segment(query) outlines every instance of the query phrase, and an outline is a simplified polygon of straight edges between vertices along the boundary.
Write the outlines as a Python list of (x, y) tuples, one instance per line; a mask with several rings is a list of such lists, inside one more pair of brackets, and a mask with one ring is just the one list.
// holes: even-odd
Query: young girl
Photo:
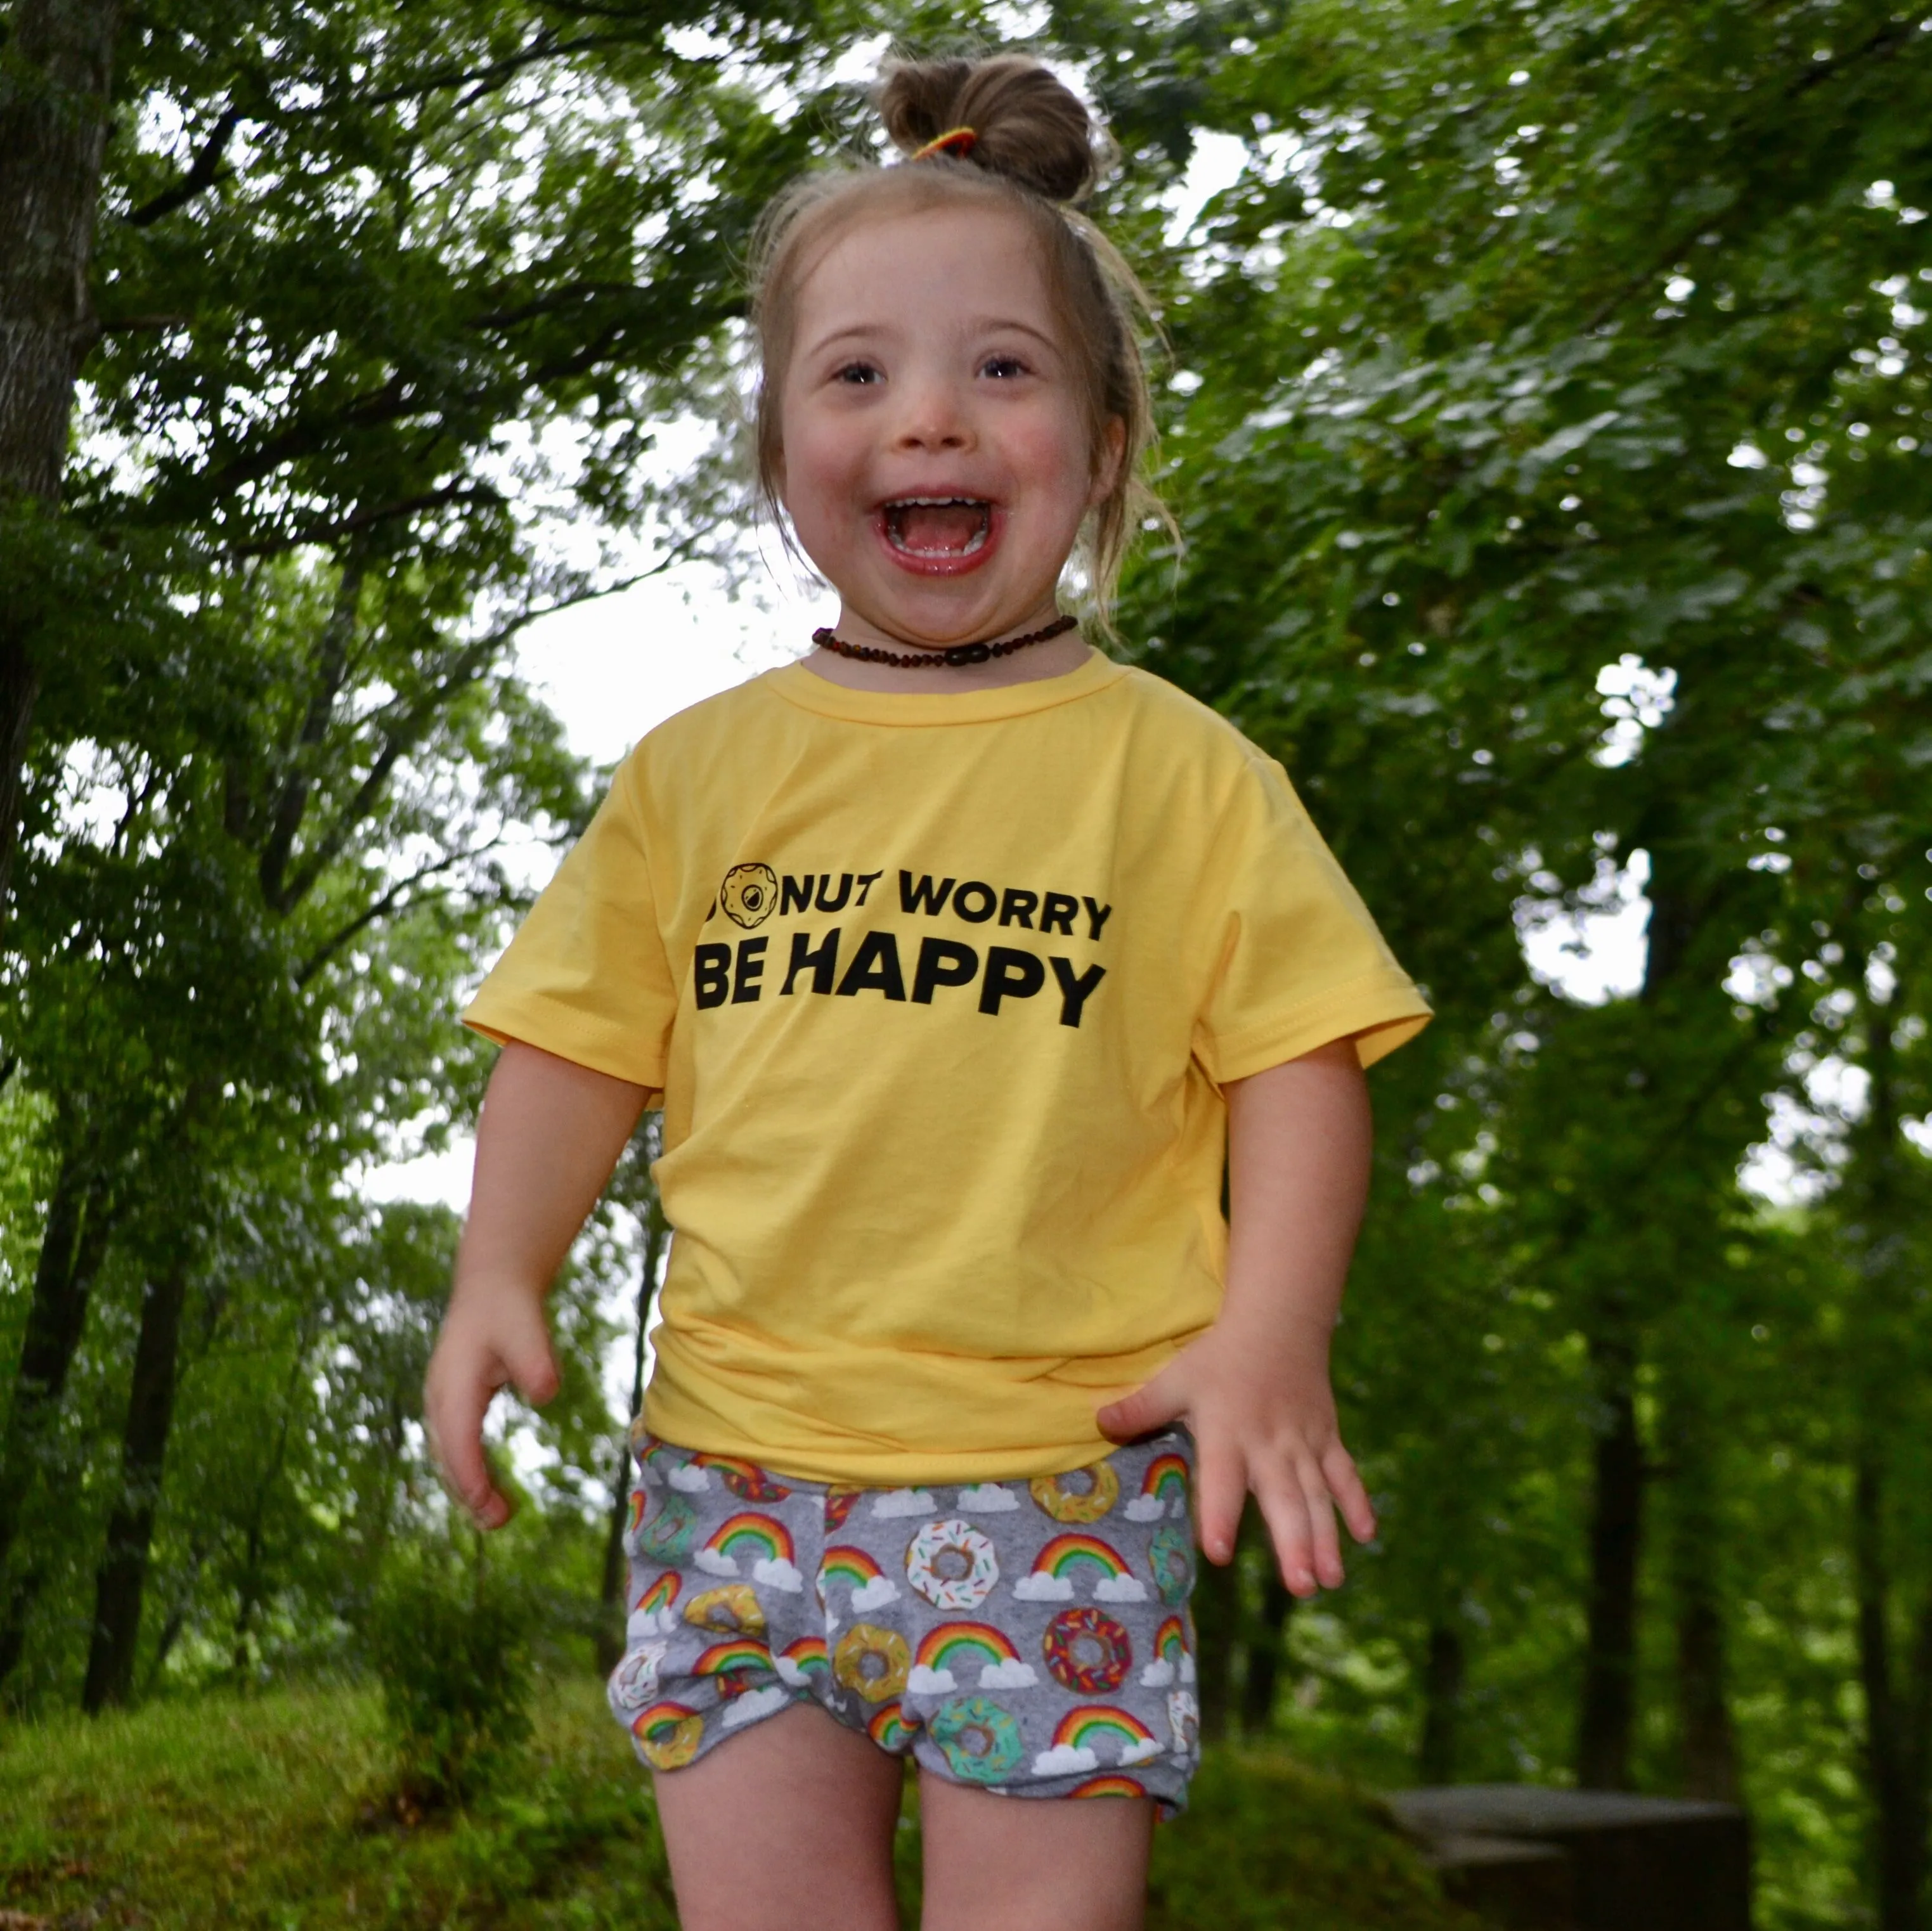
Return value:
[(1070, 202), (1093, 178), (1095, 140), (1084, 108), (1042, 67), (1012, 56), (893, 67), (881, 98), (899, 163), (809, 178), (769, 217), (755, 292), (762, 481), (842, 607), (808, 658), (685, 712), (644, 739), (466, 1015), (504, 1046), (481, 1117), (472, 1202), (426, 1408), (452, 1486), (486, 1526), (506, 1516), (479, 1450), (482, 1415), (502, 1384), (542, 1402), (555, 1387), (542, 1296), (646, 1105), (665, 1109), (658, 1183), (675, 1235), (637, 1453), (629, 1645), (610, 1699), (651, 1765), (682, 1918), (688, 1931), (875, 1931), (895, 1924), (890, 1862), (904, 1757), (920, 1768), (928, 1925), (1111, 1931), (1138, 1924), (1151, 1820), (1180, 1807), (1196, 1756), (1190, 1499), (1208, 1557), (1226, 1563), (1250, 1489), (1296, 1595), (1342, 1580), (1334, 1509), (1365, 1539), (1374, 1519), (1334, 1420), (1327, 1352), (1366, 1184), (1370, 1129), (1362, 1068), (1418, 1030), (1428, 1015), (1275, 765), (1211, 712), (1094, 649), (1056, 600), (1076, 546), (1099, 612), (1145, 501), (1136, 478), (1150, 422), (1126, 268)]

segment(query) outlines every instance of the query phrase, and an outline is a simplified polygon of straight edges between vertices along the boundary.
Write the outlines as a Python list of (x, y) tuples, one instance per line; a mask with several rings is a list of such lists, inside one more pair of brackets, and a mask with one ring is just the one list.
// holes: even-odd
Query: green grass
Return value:
[[(391, 1764), (374, 1694), (337, 1687), (160, 1703), (131, 1714), (0, 1729), (0, 1927), (140, 1925), (153, 1931), (306, 1931), (340, 1925), (399, 1931), (674, 1931), (675, 1920), (646, 1777), (604, 1711), (599, 1685), (568, 1678), (545, 1684), (528, 1755), (501, 1792), (456, 1816), (400, 1823), (388, 1798)], [(1438, 1902), (1427, 1876), (1363, 1795), (1280, 1758), (1225, 1752), (1207, 1765), (1187, 1819), (1157, 1831), (1150, 1925), (1158, 1931), (1471, 1931), (1473, 1921)], [(902, 1888), (909, 1914), (916, 1908), (916, 1826), (902, 1834)]]

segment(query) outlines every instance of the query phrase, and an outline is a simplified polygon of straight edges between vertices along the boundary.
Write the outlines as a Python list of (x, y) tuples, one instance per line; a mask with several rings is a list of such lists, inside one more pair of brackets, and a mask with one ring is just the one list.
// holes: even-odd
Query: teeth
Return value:
[[(882, 505), (886, 533), (892, 546), (905, 554), (919, 558), (956, 559), (974, 554), (986, 545), (990, 529), (992, 505), (987, 499), (955, 496), (915, 496), (892, 499)], [(961, 508), (977, 511), (980, 524), (963, 546), (929, 547), (908, 543), (898, 523), (901, 513), (920, 508)]]
[(962, 547), (958, 549), (922, 547), (906, 544), (889, 527), (888, 534), (894, 546), (910, 555), (923, 557), (954, 557), (974, 553), (985, 544), (987, 533), (984, 527), (975, 532)]

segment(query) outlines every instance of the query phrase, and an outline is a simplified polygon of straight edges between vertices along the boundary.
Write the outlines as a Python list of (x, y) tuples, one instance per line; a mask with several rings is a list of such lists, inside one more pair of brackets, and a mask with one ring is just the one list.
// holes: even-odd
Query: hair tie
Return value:
[(962, 157), (977, 143), (977, 131), (968, 125), (950, 129), (920, 147), (908, 157), (915, 163), (942, 153), (952, 153)]

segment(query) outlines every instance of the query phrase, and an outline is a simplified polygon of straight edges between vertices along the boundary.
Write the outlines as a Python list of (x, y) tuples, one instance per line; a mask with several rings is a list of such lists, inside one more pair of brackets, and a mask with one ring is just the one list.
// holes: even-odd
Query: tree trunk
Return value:
[(1728, 1705), (1725, 1664), (1725, 1630), (1720, 1559), (1724, 1540), (1709, 1424), (1694, 1363), (1676, 1379), (1663, 1409), (1664, 1462), (1670, 1471), (1669, 1563), (1675, 1618), (1675, 1658), (1681, 1793), (1686, 1798), (1736, 1803), (1742, 1801), (1736, 1734)]
[(1418, 1768), (1419, 1780), (1423, 1784), (1446, 1784), (1454, 1781), (1460, 1719), (1466, 1672), (1466, 1649), (1459, 1622), (1438, 1616), (1429, 1628), (1424, 1676), (1424, 1711)]
[(92, 1286), (105, 1254), (112, 1223), (105, 1184), (85, 1150), (70, 1150), (58, 1168), (48, 1210), (6, 1428), (0, 1439), (0, 1686), (10, 1678), (23, 1652), (28, 1619), (44, 1578), (38, 1563), (19, 1561), (16, 1546), (28, 1503), (37, 1489), (70, 1486), (73, 1476), (59, 1438), (59, 1418), (68, 1375), (82, 1337)]
[(90, 1714), (127, 1703), (131, 1693), (142, 1606), (176, 1391), (178, 1345), (188, 1279), (188, 1257), (182, 1254), (161, 1270), (146, 1291), (123, 1441), (121, 1492), (109, 1522), (104, 1551), (97, 1575), (95, 1616), (82, 1705)]
[[(0, 70), (0, 514), (12, 497), (55, 502), (64, 467), (75, 382), (93, 328), (88, 280), (106, 136), (113, 49), (121, 19), (122, 0), (16, 0)], [(4, 919), (18, 825), (23, 761), (40, 682), (29, 599), (20, 599), (17, 584), (0, 601), (0, 919)]]
[(1192, 1607), (1196, 1626), (1201, 1735), (1209, 1742), (1226, 1738), (1232, 1704), (1235, 1654), (1240, 1636), (1238, 1562), (1219, 1566), (1202, 1560), (1198, 1562)]
[(1873, 1810), (1872, 1833), (1876, 1880), (1879, 1931), (1925, 1931), (1924, 1896), (1928, 1873), (1928, 1755), (1932, 1743), (1932, 1598), (1921, 1605), (1916, 1622), (1916, 1668), (1903, 1683), (1892, 1653), (1889, 1600), (1892, 1582), (1882, 1546), (1882, 1481), (1874, 1453), (1861, 1449), (1854, 1480), (1853, 1534), (1860, 1674), (1866, 1709), (1864, 1753)]
[[(628, 1606), (624, 1598), (627, 1572), (622, 1540), (628, 1514), (631, 1462), (627, 1438), (616, 1458), (611, 1510), (608, 1521), (596, 1640), (596, 1662), (600, 1672), (608, 1675), (621, 1658), (625, 1647)], [(645, 1213), (646, 1237), (638, 1297), (632, 1387), (628, 1421), (640, 1413), (645, 1379), (646, 1325), (669, 1231), (653, 1195)]]
[(1630, 1788), (1630, 1754), (1634, 1723), (1636, 1590), (1645, 1461), (1636, 1428), (1633, 1385), (1634, 1363), (1628, 1345), (1592, 1340), (1591, 1348), (1602, 1418), (1594, 1446), (1586, 1652), (1576, 1756), (1576, 1780), (1582, 1788), (1620, 1790)]
[(1240, 1700), (1242, 1736), (1250, 1742), (1265, 1736), (1272, 1728), (1286, 1636), (1295, 1599), (1281, 1580), (1271, 1548), (1264, 1548), (1260, 1595), (1246, 1648), (1246, 1666)]

